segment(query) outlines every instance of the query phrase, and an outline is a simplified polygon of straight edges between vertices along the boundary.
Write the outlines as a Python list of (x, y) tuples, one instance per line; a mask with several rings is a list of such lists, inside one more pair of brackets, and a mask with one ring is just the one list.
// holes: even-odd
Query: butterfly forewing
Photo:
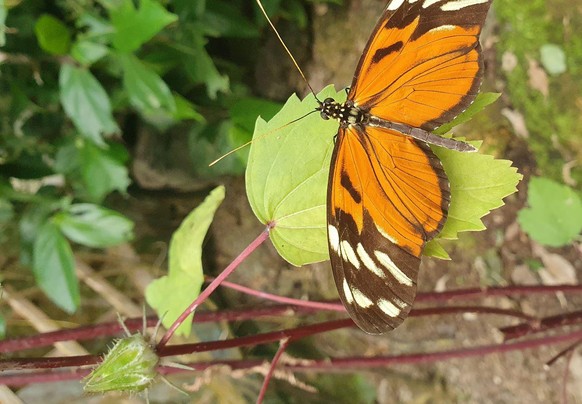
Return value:
[(413, 1), (392, 0), (389, 4), (374, 31), (359, 62), (348, 98), (354, 101), (363, 109), (368, 109), (372, 115), (394, 122), (401, 122), (413, 127), (431, 130), (449, 121), (465, 109), (476, 98), (482, 75), (482, 59), (478, 38), (492, 0), (436, 0)]
[(477, 94), (482, 74), (482, 58), (478, 38), (492, 0), (392, 0), (381, 17), (360, 59), (348, 97), (348, 101), (337, 114), (340, 126), (333, 154), (329, 179), (327, 208), (329, 248), (334, 277), (341, 300), (355, 323), (366, 332), (376, 334), (395, 328), (407, 317), (414, 300), (421, 254), (425, 244), (439, 233), (446, 220), (450, 198), (449, 183), (440, 163), (427, 144), (390, 129), (381, 122), (397, 122), (402, 126), (430, 131), (453, 118), (468, 106)]

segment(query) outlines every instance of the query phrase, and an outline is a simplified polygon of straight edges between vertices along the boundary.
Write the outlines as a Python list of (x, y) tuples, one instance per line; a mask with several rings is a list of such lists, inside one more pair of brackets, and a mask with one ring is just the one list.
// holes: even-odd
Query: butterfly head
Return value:
[(364, 123), (368, 117), (367, 113), (356, 106), (349, 100), (342, 104), (338, 103), (334, 99), (329, 97), (320, 102), (316, 110), (320, 112), (321, 118), (325, 120), (333, 119), (337, 119), (341, 126), (345, 127), (356, 124)]

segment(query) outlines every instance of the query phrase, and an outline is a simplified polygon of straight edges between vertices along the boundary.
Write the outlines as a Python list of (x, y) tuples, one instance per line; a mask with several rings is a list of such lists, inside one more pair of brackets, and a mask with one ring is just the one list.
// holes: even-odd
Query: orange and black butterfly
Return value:
[(451, 139), (442, 138), (430, 132), (466, 109), (475, 99), (481, 82), (483, 67), (479, 36), (492, 0), (391, 0), (373, 31), (360, 60), (345, 103), (341, 104), (329, 98), (320, 103), (317, 109), (324, 119), (337, 119), (340, 124), (333, 152), (328, 187), (327, 210), (329, 248), (334, 278), (340, 297), (350, 316), (361, 329), (372, 334), (383, 333), (398, 326), (408, 315), (415, 297), (420, 258), (425, 244), (440, 232), (447, 218), (450, 195), (448, 180), (439, 160), (427, 144), (432, 144), (460, 151), (471, 151), (473, 146)]

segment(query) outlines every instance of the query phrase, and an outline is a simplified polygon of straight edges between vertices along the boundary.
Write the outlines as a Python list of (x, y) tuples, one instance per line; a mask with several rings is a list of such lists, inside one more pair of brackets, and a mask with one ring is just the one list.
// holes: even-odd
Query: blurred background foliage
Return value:
[[(79, 292), (70, 242), (98, 249), (132, 239), (132, 221), (105, 207), (107, 196), (114, 192), (125, 194), (134, 181), (129, 173), (137, 127), (145, 127), (156, 136), (168, 136), (175, 129), (187, 134), (192, 171), (200, 176), (243, 173), (244, 157), (232, 158), (211, 171), (206, 167), (211, 159), (249, 140), (258, 114), (270, 118), (280, 104), (253, 96), (255, 54), (265, 27), (265, 21), (251, 1), (175, 0), (162, 2), (154, 0), (94, 0), (22, 1), (5, 1), (0, 13), (1, 73), (0, 81), (2, 128), (0, 140), (0, 199), (1, 243), (18, 247), (22, 263), (32, 268), (38, 285), (64, 310), (72, 313), (79, 305)], [(299, 0), (284, 1), (270, 0), (264, 2), (270, 14), (304, 28), (307, 21), (305, 3)]]

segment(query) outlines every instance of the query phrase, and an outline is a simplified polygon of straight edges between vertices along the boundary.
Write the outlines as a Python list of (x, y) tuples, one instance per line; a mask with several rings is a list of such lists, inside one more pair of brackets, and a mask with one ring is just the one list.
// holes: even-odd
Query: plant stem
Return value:
[(274, 227), (274, 223), (269, 223), (264, 231), (239, 254), (222, 272), (219, 276), (214, 279), (207, 287), (182, 314), (178, 317), (159, 342), (157, 346), (158, 350), (164, 347), (173, 335), (179, 326), (198, 308), (201, 303), (205, 301), (218, 286), (254, 251), (269, 237), (270, 229)]

